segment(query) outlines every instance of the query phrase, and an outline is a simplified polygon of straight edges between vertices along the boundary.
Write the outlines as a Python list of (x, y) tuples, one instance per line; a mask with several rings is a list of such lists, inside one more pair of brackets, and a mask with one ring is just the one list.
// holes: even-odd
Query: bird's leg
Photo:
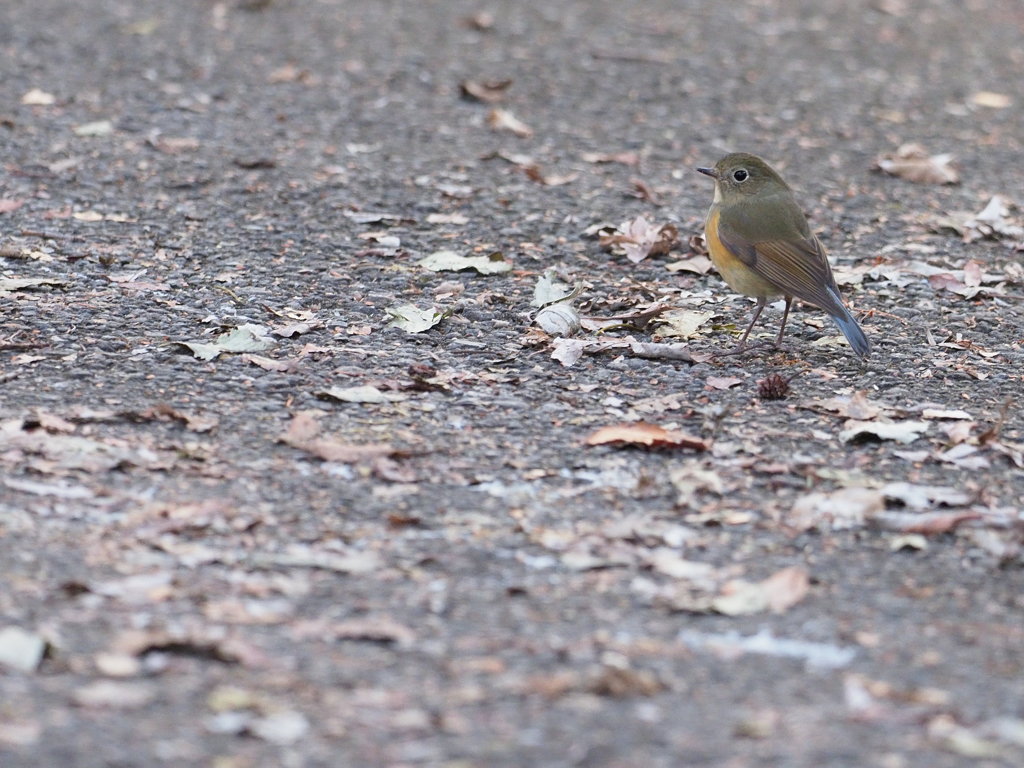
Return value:
[(793, 301), (793, 297), (789, 296), (785, 296), (785, 308), (779, 332), (775, 342), (775, 347), (777, 348), (781, 347), (784, 332), (789, 314)]
[[(715, 357), (739, 354), (755, 347), (748, 347), (747, 340), (753, 328), (766, 304), (766, 297), (758, 297), (753, 316), (750, 322), (741, 337), (737, 345), (732, 349), (724, 352), (716, 353)], [(763, 346), (761, 343), (753, 346)]]
[(737, 346), (740, 351), (746, 348), (746, 344), (748, 337), (764, 308), (766, 304), (766, 297), (762, 296), (763, 297), (758, 297), (755, 309), (751, 320), (741, 338)]

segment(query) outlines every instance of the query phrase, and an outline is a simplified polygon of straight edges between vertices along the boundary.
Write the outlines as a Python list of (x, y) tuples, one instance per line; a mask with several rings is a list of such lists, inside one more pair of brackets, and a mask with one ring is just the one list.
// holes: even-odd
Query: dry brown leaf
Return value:
[(712, 600), (711, 607), (716, 612), (731, 616), (752, 614), (767, 611), (782, 613), (802, 600), (809, 591), (809, 575), (802, 566), (790, 566), (779, 571), (762, 581), (754, 583), (738, 580), (731, 581), (724, 585), (721, 594)]
[(344, 463), (353, 463), (372, 460), (394, 454), (394, 449), (389, 444), (383, 443), (355, 444), (343, 442), (330, 437), (320, 437), (319, 411), (298, 411), (293, 417), (286, 432), (277, 439), (281, 442), (311, 454), (326, 461)]
[(892, 415), (890, 407), (879, 401), (870, 400), (866, 395), (865, 391), (859, 390), (848, 396), (839, 396), (821, 401), (816, 401), (814, 405), (836, 413), (845, 418), (866, 421), (872, 420), (881, 415)]
[(701, 451), (707, 450), (710, 446), (709, 442), (686, 434), (676, 430), (667, 430), (661, 426), (645, 422), (636, 422), (603, 427), (594, 432), (585, 439), (585, 444), (591, 446), (613, 443), (619, 444), (660, 448), (686, 448)]
[(174, 155), (198, 150), (201, 146), (199, 139), (192, 137), (167, 137), (156, 135), (149, 138), (149, 143), (156, 149), (165, 154)]
[(731, 376), (709, 376), (705, 381), (705, 388), (713, 390), (727, 390), (744, 382), (742, 378)]
[(616, 163), (632, 166), (639, 164), (640, 157), (637, 152), (629, 151), (614, 153), (605, 153), (589, 152), (581, 154), (581, 159), (585, 162), (597, 164)]
[(676, 272), (683, 271), (701, 275), (707, 274), (711, 269), (713, 265), (711, 261), (706, 255), (696, 254), (687, 258), (667, 264), (666, 269), (671, 272)]
[(976, 213), (957, 211), (941, 217), (934, 222), (934, 228), (938, 231), (951, 230), (962, 237), (966, 244), (981, 239), (1016, 239), (1024, 237), (1024, 227), (1019, 223), (1020, 219), (1013, 215), (1018, 208), (1010, 199), (1002, 195), (994, 195), (980, 212)]
[(298, 367), (298, 359), (291, 359), (279, 360), (249, 353), (240, 356), (241, 360), (259, 367), (265, 370), (283, 372), (292, 372)]
[(875, 489), (852, 487), (830, 492), (813, 492), (800, 497), (796, 500), (786, 521), (787, 525), (801, 531), (817, 528), (828, 528), (834, 530), (840, 530), (861, 527), (870, 518), (884, 511), (885, 507), (885, 497), (883, 493)]
[(578, 178), (580, 174), (576, 172), (572, 172), (565, 174), (545, 174), (539, 165), (535, 164), (519, 166), (530, 180), (545, 186), (559, 186), (570, 183)]
[(617, 339), (598, 338), (588, 339), (575, 339), (555, 338), (552, 343), (553, 348), (552, 357), (568, 367), (578, 361), (583, 354), (596, 354), (608, 351), (612, 351), (622, 354), (630, 354), (647, 359), (661, 359), (691, 362), (701, 362), (711, 358), (711, 355), (692, 354), (685, 343), (672, 343), (639, 342), (633, 336)]
[(495, 130), (508, 131), (522, 138), (528, 138), (533, 136), (534, 132), (532, 128), (520, 120), (511, 112), (507, 110), (499, 108), (493, 108), (488, 115), (488, 125)]
[(883, 172), (917, 183), (936, 184), (955, 184), (960, 182), (959, 173), (952, 167), (953, 155), (949, 154), (931, 155), (920, 145), (910, 143), (900, 146), (894, 154), (884, 155), (876, 161), (876, 167)]
[(645, 670), (639, 670), (614, 666), (606, 666), (587, 682), (586, 689), (592, 693), (602, 696), (621, 698), (631, 696), (652, 696), (665, 690), (667, 686), (652, 672)]
[(890, 531), (931, 535), (946, 533), (955, 528), (962, 522), (983, 518), (980, 513), (968, 511), (961, 512), (926, 512), (922, 513), (902, 512), (885, 512), (874, 517), (872, 522), (879, 528)]

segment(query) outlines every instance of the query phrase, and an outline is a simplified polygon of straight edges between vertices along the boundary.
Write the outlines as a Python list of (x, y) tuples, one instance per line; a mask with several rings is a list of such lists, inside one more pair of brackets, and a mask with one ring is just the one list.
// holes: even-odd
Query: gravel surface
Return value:
[[(0, 6), (0, 518), (0, 767), (277, 766), (940, 768), (1024, 765), (1024, 432), (1019, 407), (1024, 360), (1020, 157), (1024, 148), (1024, 8), (1018, 0), (627, 2), (608, 0), (490, 2), (9, 0)], [(705, 268), (700, 238), (712, 183), (692, 170), (732, 150), (761, 154), (785, 175), (831, 255), (846, 298), (873, 343), (873, 357), (862, 366), (818, 309), (796, 308), (782, 350), (716, 358), (745, 326), (752, 305)], [(535, 326), (534, 289), (544, 274), (580, 291), (571, 303), (586, 318), (627, 318), (561, 341)], [(916, 183), (874, 168), (908, 142), (954, 158), (959, 184)], [(639, 218), (679, 233), (671, 249), (636, 262), (599, 238)], [(439, 250), (483, 258), (484, 271), (431, 271), (418, 262)], [(652, 306), (703, 318), (679, 338), (665, 324), (630, 321)], [(417, 333), (388, 324), (410, 304), (435, 316)], [(771, 307), (753, 335), (771, 339), (781, 315)], [(972, 219), (998, 194), (1009, 202), (1004, 214)], [(773, 374), (789, 381), (772, 401), (758, 383)]]

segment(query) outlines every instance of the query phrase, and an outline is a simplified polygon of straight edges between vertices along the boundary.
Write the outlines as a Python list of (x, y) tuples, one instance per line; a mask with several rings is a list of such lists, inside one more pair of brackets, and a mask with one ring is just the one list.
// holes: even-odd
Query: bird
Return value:
[(735, 349), (723, 354), (733, 354), (748, 350), (747, 340), (768, 299), (781, 296), (786, 300), (780, 330), (773, 346), (780, 347), (792, 303), (796, 298), (824, 310), (843, 333), (855, 354), (864, 361), (870, 355), (870, 343), (843, 301), (833, 275), (824, 247), (811, 231), (805, 215), (795, 200), (792, 190), (775, 170), (761, 158), (749, 153), (731, 153), (723, 157), (712, 167), (697, 167), (697, 171), (715, 180), (714, 198), (705, 221), (705, 238), (711, 261), (727, 284), (737, 292), (758, 299), (753, 316)]

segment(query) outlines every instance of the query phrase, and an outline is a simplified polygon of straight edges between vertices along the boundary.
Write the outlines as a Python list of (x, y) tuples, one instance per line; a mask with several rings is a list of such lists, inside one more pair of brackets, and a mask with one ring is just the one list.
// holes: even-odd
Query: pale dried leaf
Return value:
[(428, 330), (438, 324), (450, 314), (450, 310), (444, 311), (439, 311), (433, 308), (422, 310), (412, 304), (404, 304), (385, 309), (386, 313), (392, 318), (387, 327), (396, 327), (408, 333), (420, 333)]
[(922, 146), (915, 144), (904, 144), (893, 154), (881, 156), (876, 162), (877, 168), (887, 173), (916, 183), (937, 184), (955, 184), (960, 182), (959, 173), (951, 166), (954, 157), (950, 154), (930, 155)]
[(532, 136), (534, 132), (532, 128), (520, 120), (510, 111), (499, 108), (494, 108), (489, 112), (487, 120), (490, 127), (495, 130), (508, 131), (522, 138), (528, 138)]
[(263, 326), (252, 324), (245, 324), (220, 335), (212, 342), (173, 342), (178, 345), (188, 348), (197, 359), (207, 361), (212, 360), (224, 353), (236, 353), (259, 352), (264, 351), (274, 346), (276, 342), (267, 335), (267, 329)]
[(905, 444), (909, 444), (920, 438), (929, 429), (929, 423), (922, 421), (900, 421), (896, 422), (880, 421), (865, 421), (850, 419), (844, 424), (844, 428), (839, 435), (839, 439), (844, 443), (865, 435), (875, 437), (881, 440), (893, 440)]
[(675, 309), (662, 314), (654, 321), (658, 323), (657, 334), (662, 337), (690, 339), (698, 335), (698, 330), (717, 314), (712, 311), (699, 311), (683, 309)]
[(446, 250), (439, 250), (425, 257), (417, 262), (420, 266), (432, 271), (457, 271), (474, 270), (483, 275), (500, 274), (512, 270), (512, 264), (504, 259), (504, 255), (498, 252), (482, 256), (464, 256), (454, 251)]
[(31, 673), (35, 671), (41, 662), (47, 647), (46, 641), (40, 636), (16, 626), (10, 626), (0, 630), (0, 668), (5, 668), (24, 673)]
[(652, 447), (687, 448), (702, 451), (710, 447), (709, 443), (702, 439), (688, 435), (677, 430), (669, 430), (657, 425), (644, 422), (634, 422), (603, 427), (589, 435), (584, 442), (590, 446), (603, 445), (608, 443)]

